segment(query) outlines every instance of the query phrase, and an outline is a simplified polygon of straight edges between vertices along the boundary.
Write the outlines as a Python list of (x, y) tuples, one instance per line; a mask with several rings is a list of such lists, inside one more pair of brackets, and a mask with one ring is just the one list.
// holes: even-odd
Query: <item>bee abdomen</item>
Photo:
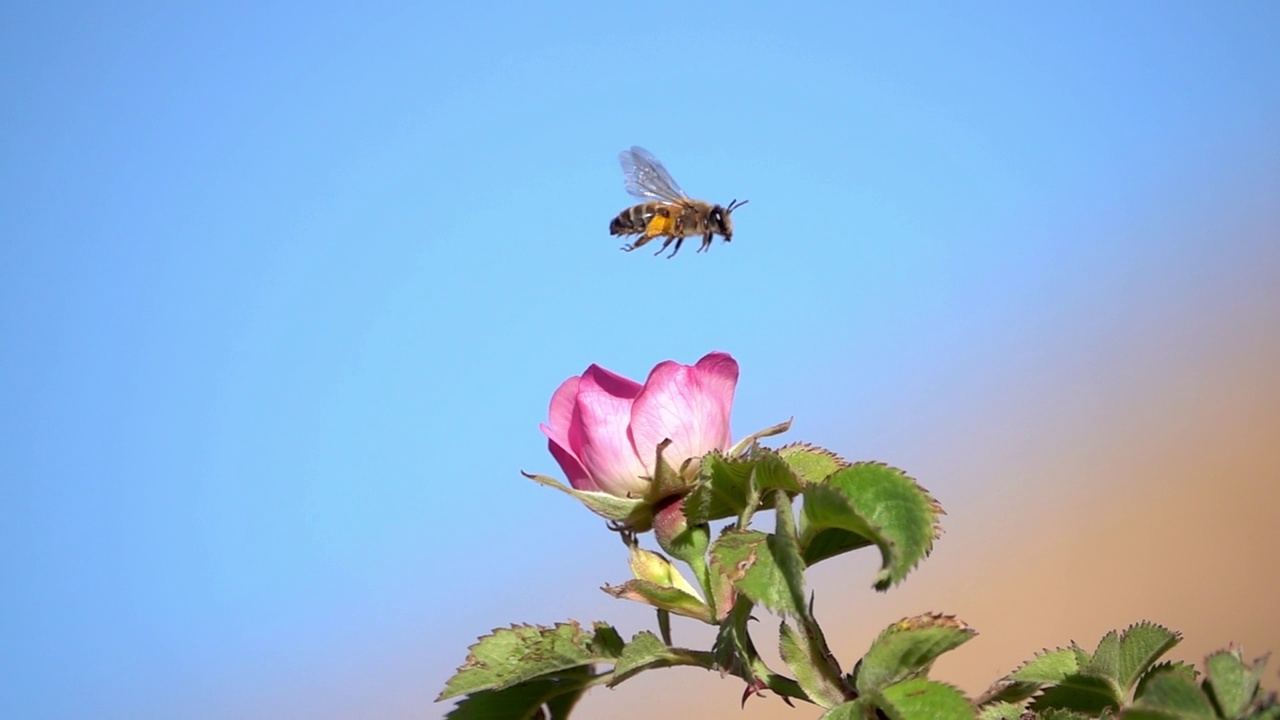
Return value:
[(656, 212), (652, 206), (646, 204), (642, 204), (624, 210), (610, 222), (610, 235), (623, 235), (643, 233)]

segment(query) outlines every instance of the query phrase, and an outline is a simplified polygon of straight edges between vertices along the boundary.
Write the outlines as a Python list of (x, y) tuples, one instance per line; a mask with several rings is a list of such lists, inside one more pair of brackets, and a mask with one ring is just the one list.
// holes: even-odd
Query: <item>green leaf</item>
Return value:
[(1137, 718), (1153, 720), (1216, 720), (1218, 716), (1208, 696), (1191, 680), (1183, 673), (1175, 670), (1165, 670), (1153, 673), (1143, 684), (1143, 693), (1123, 715), (1124, 718)]
[(573, 621), (558, 624), (551, 628), (529, 625), (514, 625), (485, 636), (469, 648), (469, 653), (463, 664), (447, 682), (437, 701), (485, 690), (500, 690), (533, 679), (613, 660), (611, 656), (602, 656), (592, 634)]
[(1037, 693), (1042, 686), (1042, 683), (1022, 682), (1013, 681), (1006, 678), (993, 684), (980, 696), (975, 701), (975, 705), (981, 708), (989, 706), (1004, 704), (1014, 704), (1024, 708), (1027, 700)]
[(1020, 720), (1024, 712), (1024, 704), (1018, 703), (1003, 701), (999, 701), (985, 705), (978, 711), (978, 720)]
[(803, 481), (809, 483), (820, 483), (833, 473), (850, 464), (831, 451), (806, 443), (793, 443), (777, 449), (777, 453), (790, 467), (793, 473)]
[(710, 550), (712, 574), (722, 576), (730, 581), (737, 590), (751, 600), (780, 614), (797, 616), (804, 612), (803, 596), (798, 597), (792, 582), (793, 574), (786, 570), (788, 552), (785, 540), (776, 535), (755, 531), (727, 530), (713, 543)]
[(1199, 674), (1193, 666), (1179, 661), (1166, 661), (1153, 666), (1139, 681), (1134, 692), (1134, 697), (1140, 697), (1145, 691), (1145, 684), (1152, 678), (1163, 672), (1172, 672), (1178, 674), (1189, 682), (1194, 683), (1198, 682)]
[(500, 690), (481, 691), (470, 695), (459, 702), (445, 717), (449, 720), (527, 720), (546, 707), (548, 720), (562, 720), (569, 717), (570, 711), (587, 689), (591, 674), (585, 666), (561, 673), (558, 677), (537, 679), (522, 683)]
[(770, 503), (760, 501), (772, 489), (781, 489), (792, 493), (799, 492), (801, 485), (786, 463), (772, 449), (757, 447), (743, 457), (729, 458), (717, 453), (708, 454), (702, 460), (698, 483), (684, 500), (684, 514), (691, 523), (699, 523), (731, 517), (747, 516), (759, 509), (769, 507)]
[(841, 679), (839, 667), (832, 656), (816, 623), (801, 623), (799, 631), (783, 621), (780, 628), (780, 655), (791, 670), (800, 686), (814, 703), (828, 709), (846, 701), (846, 690)]
[(1260, 667), (1250, 667), (1244, 663), (1241, 649), (1236, 646), (1211, 654), (1206, 660), (1206, 672), (1205, 689), (1224, 718), (1235, 718), (1241, 716), (1252, 703), (1258, 692), (1262, 671), (1265, 667), (1265, 658), (1260, 661)]
[(953, 616), (937, 614), (927, 614), (902, 620), (889, 626), (879, 635), (857, 666), (855, 686), (859, 693), (866, 694), (892, 684), (926, 675), (935, 660), (943, 653), (962, 645), (977, 634), (968, 625)]
[(1115, 684), (1120, 697), (1127, 697), (1134, 688), (1138, 680), (1158, 659), (1179, 642), (1180, 636), (1176, 633), (1150, 622), (1142, 622), (1131, 626), (1118, 636), (1114, 631), (1104, 636), (1090, 663), (1082, 669), (1083, 673), (1107, 679)]
[(820, 720), (865, 720), (876, 717), (876, 707), (870, 703), (868, 699), (859, 698), (855, 700), (843, 703), (830, 709), (821, 716)]
[(657, 608), (712, 624), (716, 624), (710, 607), (699, 598), (678, 588), (661, 585), (647, 580), (632, 579), (619, 586), (605, 585), (600, 589), (616, 598), (630, 600), (647, 604)]
[(805, 619), (809, 618), (804, 579), (805, 564), (800, 551), (794, 514), (789, 496), (782, 490), (770, 491), (775, 509), (775, 533), (768, 536), (768, 543), (780, 571), (787, 585), (787, 590), (791, 597), (789, 605), (795, 608), (794, 615)]
[(623, 649), (624, 643), (617, 630), (607, 623), (596, 621), (593, 625), (594, 635), (590, 644), (590, 651), (599, 658), (619, 658)]
[(979, 720), (1021, 720), (1024, 713), (1024, 703), (1019, 703), (1003, 701), (999, 701), (983, 706), (978, 713)]
[(613, 676), (607, 686), (613, 687), (644, 670), (683, 664), (687, 664), (684, 654), (676, 652), (650, 631), (642, 631), (634, 636), (631, 642), (627, 643), (614, 667)]
[(917, 678), (884, 687), (866, 696), (892, 720), (932, 720), (971, 719), (976, 717), (976, 710), (959, 690), (948, 685), (922, 678)]
[(875, 588), (882, 591), (902, 580), (930, 551), (939, 531), (938, 520), (942, 511), (936, 501), (912, 479), (900, 470), (877, 463), (857, 463), (832, 473), (824, 483), (806, 485), (804, 492), (804, 506), (800, 527), (800, 540), (805, 559), (810, 565), (829, 557), (874, 543), (881, 549), (883, 563), (875, 581)]
[(1105, 710), (1118, 708), (1121, 702), (1112, 683), (1105, 679), (1083, 674), (1075, 674), (1066, 677), (1044, 690), (1034, 701), (1031, 707), (1038, 712), (1051, 709), (1075, 710), (1093, 716), (1099, 715)]
[(1045, 685), (1056, 683), (1078, 672), (1081, 667), (1089, 662), (1090, 655), (1074, 644), (1070, 647), (1042, 651), (1005, 678), (994, 684), (977, 699), (976, 704), (981, 707), (990, 704), (1003, 702), (1023, 705)]
[(1075, 711), (1063, 709), (1049, 709), (1040, 714), (1038, 720), (1090, 720), (1091, 716), (1087, 714)]
[(644, 532), (652, 527), (652, 505), (644, 499), (632, 498), (621, 498), (607, 493), (576, 490), (549, 476), (530, 474), (522, 471), (522, 475), (542, 485), (554, 488), (576, 498), (596, 514), (636, 532)]

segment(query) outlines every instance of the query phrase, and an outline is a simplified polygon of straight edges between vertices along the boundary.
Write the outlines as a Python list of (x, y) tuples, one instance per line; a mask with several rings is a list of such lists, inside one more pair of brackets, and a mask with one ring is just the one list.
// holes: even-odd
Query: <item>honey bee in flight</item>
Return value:
[(674, 240), (675, 246), (668, 258), (674, 257), (686, 237), (701, 236), (702, 243), (697, 252), (709, 249), (714, 235), (721, 235), (728, 243), (734, 234), (730, 213), (748, 202), (734, 200), (727, 206), (689, 198), (658, 160), (642, 147), (634, 146), (618, 155), (625, 178), (625, 188), (630, 195), (649, 200), (623, 211), (609, 223), (612, 236), (641, 235), (632, 243), (621, 248), (629, 252), (642, 246), (655, 238), (663, 237), (663, 244), (656, 254), (661, 254)]

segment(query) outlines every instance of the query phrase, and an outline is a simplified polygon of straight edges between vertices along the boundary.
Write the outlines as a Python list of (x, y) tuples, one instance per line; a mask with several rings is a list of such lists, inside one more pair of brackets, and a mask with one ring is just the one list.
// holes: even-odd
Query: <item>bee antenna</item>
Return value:
[(741, 207), (749, 202), (749, 200), (745, 200), (738, 202), (735, 198), (729, 205), (725, 212), (731, 212), (736, 209)]

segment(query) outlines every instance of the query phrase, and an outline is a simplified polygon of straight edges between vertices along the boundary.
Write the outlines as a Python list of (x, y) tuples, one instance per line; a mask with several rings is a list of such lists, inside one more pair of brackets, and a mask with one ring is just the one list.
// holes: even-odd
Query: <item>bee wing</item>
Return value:
[(667, 201), (680, 201), (689, 198), (657, 159), (642, 147), (634, 146), (628, 150), (621, 152), (619, 158), (625, 178), (625, 190), (634, 196)]

